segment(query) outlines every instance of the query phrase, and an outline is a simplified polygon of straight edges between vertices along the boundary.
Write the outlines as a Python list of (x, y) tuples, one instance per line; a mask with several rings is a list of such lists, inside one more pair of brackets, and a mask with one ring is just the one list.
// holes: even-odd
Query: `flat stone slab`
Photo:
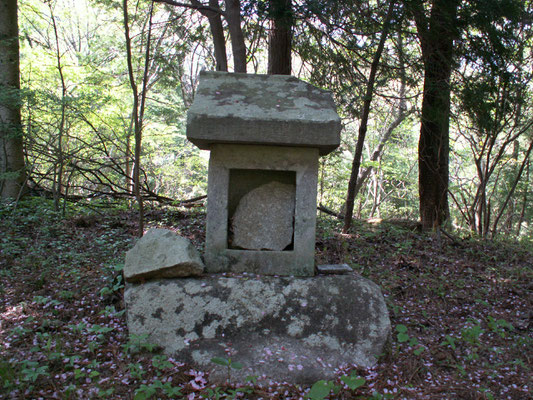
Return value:
[(201, 149), (210, 149), (211, 144), (220, 143), (247, 144), (260, 144), (280, 146), (298, 146), (318, 148), (322, 155), (330, 152), (340, 145), (341, 123), (331, 93), (317, 88), (294, 77), (282, 75), (261, 75), (206, 71), (200, 73), (199, 86), (187, 117), (187, 138)]
[(211, 362), (212, 357), (230, 358), (235, 362), (243, 363), (244, 369), (232, 371), (232, 379), (242, 382), (247, 376), (258, 375), (260, 381), (271, 379), (296, 383), (309, 383), (334, 377), (336, 368), (345, 365), (371, 366), (383, 351), (390, 334), (390, 322), (385, 302), (378, 285), (356, 274), (304, 278), (208, 275), (201, 279), (191, 278), (155, 281), (127, 286), (125, 294), (129, 334), (149, 334), (148, 340), (163, 347), (165, 352), (209, 372), (212, 380), (220, 382), (226, 380), (226, 369)]
[(232, 245), (243, 249), (258, 250), (283, 250), (292, 243), (293, 235), (295, 200), (296, 189), (294, 185), (280, 183), (275, 181), (260, 186), (243, 196), (238, 205), (234, 214), (231, 229), (233, 233)]
[(353, 269), (347, 264), (326, 264), (322, 265), (317, 265), (317, 272), (320, 274), (342, 274), (353, 273)]
[(127, 252), (123, 273), (126, 281), (132, 282), (151, 279), (197, 276), (201, 275), (205, 268), (198, 252), (188, 239), (180, 236), (172, 231), (165, 229), (155, 228), (149, 230), (143, 237), (138, 240), (134, 247)]

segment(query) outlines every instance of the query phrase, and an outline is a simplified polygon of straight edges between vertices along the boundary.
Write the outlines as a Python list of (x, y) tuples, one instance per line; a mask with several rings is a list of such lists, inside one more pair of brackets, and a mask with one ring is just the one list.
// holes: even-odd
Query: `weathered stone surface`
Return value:
[[(315, 265), (314, 261), (316, 214), (316, 202), (318, 167), (318, 149), (308, 148), (240, 145), (223, 145), (219, 144), (212, 147), (209, 165), (207, 217), (205, 259), (207, 272), (250, 272), (264, 275), (307, 276), (314, 275)], [(230, 249), (228, 243), (229, 197), (230, 171), (237, 169), (279, 171), (289, 171), (294, 173), (296, 186), (295, 200), (293, 249), (289, 251), (263, 251)]]
[(166, 352), (210, 372), (215, 381), (225, 379), (226, 370), (210, 362), (212, 357), (228, 357), (224, 349), (230, 349), (232, 359), (245, 365), (242, 371), (232, 371), (232, 377), (242, 381), (246, 376), (257, 375), (270, 379), (299, 383), (307, 383), (334, 377), (334, 369), (345, 364), (371, 366), (382, 352), (390, 333), (390, 323), (385, 302), (378, 285), (355, 274), (303, 278), (242, 276), (232, 277), (209, 275), (200, 280), (194, 278), (152, 281), (144, 284), (128, 285), (125, 292), (129, 334), (149, 334), (149, 341), (162, 346)]
[(319, 274), (344, 274), (351, 273), (354, 271), (353, 270), (349, 265), (344, 263), (345, 264), (331, 264), (317, 265), (317, 270)]
[(293, 239), (293, 232), (295, 197), (295, 186), (276, 182), (270, 182), (251, 191), (242, 197), (234, 213), (231, 229), (233, 233), (232, 245), (243, 249), (262, 250), (276, 250), (281, 251), (291, 244)]
[(341, 122), (336, 110), (331, 94), (290, 76), (278, 75), (260, 75), (205, 71), (200, 73), (200, 82), (194, 101), (189, 110), (187, 118), (187, 138), (201, 149), (210, 149), (211, 145), (217, 143), (252, 144), (264, 144), (276, 146), (296, 146), (313, 147), (319, 149), (321, 154), (326, 154), (338, 147), (340, 140)]
[(150, 230), (141, 238), (137, 242), (134, 247), (126, 253), (126, 259), (123, 273), (126, 281), (132, 282), (142, 280), (161, 278), (172, 278), (181, 277), (198, 276), (202, 274), (205, 267), (197, 251), (190, 241), (169, 230), (156, 228)]

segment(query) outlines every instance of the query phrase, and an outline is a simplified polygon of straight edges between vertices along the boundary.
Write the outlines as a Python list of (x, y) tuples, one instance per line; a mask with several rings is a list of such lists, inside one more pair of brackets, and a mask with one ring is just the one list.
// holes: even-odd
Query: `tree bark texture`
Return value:
[[(220, 14), (216, 14), (209, 17), (209, 21), (211, 33), (212, 33), (217, 71), (226, 71), (228, 70), (225, 38), (224, 33), (221, 16)], [(219, 8), (218, 0), (210, 0), (209, 5), (214, 8)]]
[[(216, 12), (199, 8), (201, 14), (208, 18), (211, 34), (213, 39), (216, 67), (216, 71), (228, 71), (226, 47), (225, 39), (222, 21), (222, 16), (221, 12)], [(220, 10), (219, 1), (217, 0), (209, 0), (209, 8)], [(201, 4), (198, 0), (194, 0), (190, 2), (200, 8)]]
[(429, 22), (419, 13), (415, 18), (420, 39), (425, 70), (420, 134), (418, 151), (419, 167), (419, 188), (420, 216), (423, 229), (435, 229), (443, 224), (449, 216), (448, 194), (449, 178), (449, 139), (450, 95), (451, 91), (450, 82), (453, 59), (453, 43), (456, 36), (457, 12), (459, 0), (434, 0)]
[(364, 142), (366, 136), (370, 106), (372, 100), (374, 89), (374, 84), (380, 60), (387, 37), (394, 8), (395, 0), (390, 0), (389, 7), (385, 21), (384, 21), (380, 40), (372, 61), (371, 68), (365, 94), (363, 109), (354, 158), (352, 165), (351, 175), (349, 180), (346, 203), (346, 210), (343, 229), (343, 233), (347, 233), (351, 225), (353, 214), (355, 195), (355, 190), (359, 173), (360, 165)]
[(246, 49), (243, 32), (241, 26), (241, 18), (240, 11), (241, 13), (240, 0), (225, 0), (226, 9), (225, 12), (231, 38), (231, 42), (234, 62), (234, 72), (246, 73)]
[(123, 7), (124, 27), (128, 72), (133, 98), (133, 103), (132, 116), (134, 124), (135, 149), (134, 154), (134, 168), (133, 172), (134, 184), (134, 191), (138, 204), (139, 209), (138, 228), (138, 236), (142, 238), (144, 230), (144, 216), (143, 201), (140, 188), (140, 159), (142, 135), (142, 121), (140, 120), (139, 109), (139, 96), (133, 68), (131, 42), (129, 27), (128, 0), (123, 0)]
[(19, 65), (19, 50), (17, 4), (17, 0), (1, 0), (0, 5), (0, 142), (0, 191), (2, 199), (17, 198), (23, 193), (23, 188), (26, 176), (24, 161), (22, 134), (20, 88)]
[(268, 47), (268, 74), (291, 75), (291, 69), (292, 30), (293, 21), (291, 0), (270, 0), (270, 8), (269, 12), (270, 18), (270, 27)]

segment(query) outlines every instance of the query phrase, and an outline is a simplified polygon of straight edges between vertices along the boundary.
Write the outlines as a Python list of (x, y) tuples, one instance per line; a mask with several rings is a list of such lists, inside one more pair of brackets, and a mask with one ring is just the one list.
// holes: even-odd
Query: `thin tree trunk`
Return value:
[(387, 37), (394, 8), (395, 0), (390, 0), (387, 14), (383, 26), (382, 32), (378, 46), (372, 62), (369, 78), (367, 84), (359, 133), (348, 187), (346, 203), (346, 209), (343, 230), (346, 234), (351, 226), (352, 221), (355, 195), (354, 197), (361, 160), (362, 151), (367, 130), (368, 119), (370, 110), (370, 106), (372, 99), (375, 79), (380, 60)]
[(293, 21), (291, 0), (270, 0), (270, 8), (269, 12), (271, 21), (270, 27), (268, 49), (268, 74), (291, 75), (291, 69), (292, 30)]
[(376, 169), (373, 172), (373, 188), (374, 192), (372, 209), (371, 210), (370, 214), (370, 218), (374, 218), (374, 216), (377, 209), (378, 211), (378, 218), (379, 216), (379, 205), (381, 202), (381, 188), (379, 184), (379, 173)]
[(26, 176), (23, 147), (21, 115), (20, 82), (18, 25), (16, 0), (5, 0), (0, 3), (0, 131), (0, 195), (2, 200), (18, 198), (24, 191)]
[(526, 180), (525, 184), (526, 190), (524, 190), (524, 195), (523, 197), (521, 211), (520, 216), (518, 222), (516, 236), (518, 237), (520, 236), (521, 226), (524, 220), (526, 205), (528, 201), (528, 190), (527, 190), (530, 178), (530, 161), (528, 158), (526, 166)]
[(498, 225), (500, 219), (509, 201), (512, 196), (521, 177), (523, 172), (526, 165), (528, 165), (529, 159), (533, 149), (533, 139), (530, 143), (525, 155), (525, 157), (521, 165), (515, 180), (504, 202), (499, 211), (497, 216), (494, 221), (492, 227), (492, 237), (496, 236), (496, 229)]
[[(57, 147), (57, 163), (58, 167), (57, 176), (57, 182), (54, 182), (54, 188), (53, 192), (54, 196), (54, 207), (57, 212), (60, 208), (59, 199), (64, 192), (66, 197), (66, 190), (63, 189), (64, 154), (64, 146), (63, 141), (65, 132), (66, 112), (66, 101), (67, 89), (62, 67), (61, 52), (59, 46), (59, 39), (56, 21), (51, 3), (48, 3), (55, 38), (56, 50), (56, 59), (57, 63), (56, 67), (59, 74), (61, 85), (61, 116), (58, 130)], [(64, 204), (66, 204), (66, 200), (63, 198)]]
[[(372, 162), (376, 161), (382, 156), (385, 145), (387, 143), (395, 129), (403, 122), (408, 114), (403, 112), (396, 117), (396, 118), (387, 129), (381, 138), (378, 145), (372, 154), (369, 160)], [(365, 182), (373, 168), (374, 167), (370, 166), (365, 168), (358, 178), (354, 192), (354, 199), (355, 199)]]
[[(386, 142), (387, 143), (395, 129), (401, 124), (410, 113), (406, 111), (406, 85), (407, 79), (405, 75), (405, 66), (403, 48), (403, 42), (402, 33), (400, 32), (398, 36), (398, 55), (401, 69), (400, 76), (401, 81), (399, 93), (399, 100), (396, 118), (387, 128), (382, 136), (378, 145), (368, 159), (372, 162), (376, 161), (382, 156)], [(365, 168), (363, 172), (359, 174), (354, 192), (354, 200), (360, 191), (373, 168), (374, 167), (370, 166)], [(360, 218), (360, 211), (358, 211), (357, 218)]]
[(126, 139), (125, 160), (126, 164), (125, 165), (125, 184), (126, 190), (130, 193), (134, 194), (134, 189), (132, 184), (133, 180), (131, 164), (131, 136), (133, 129), (134, 122), (133, 117), (133, 113), (130, 118), (130, 122), (128, 130), (126, 134)]
[(225, 0), (226, 9), (225, 12), (231, 38), (231, 42), (234, 62), (234, 72), (246, 73), (246, 49), (244, 39), (244, 37), (241, 26), (241, 15), (240, 0)]
[[(199, 8), (201, 14), (208, 18), (211, 33), (213, 40), (214, 49), (216, 65), (216, 71), (228, 71), (226, 46), (223, 27), (222, 23), (221, 12), (216, 12)], [(220, 9), (219, 2), (218, 0), (209, 0), (209, 7), (213, 9)], [(200, 7), (201, 3), (197, 0), (193, 0), (190, 4)]]
[[(134, 192), (138, 203), (139, 211), (138, 226), (139, 224), (138, 236), (142, 238), (144, 230), (144, 213), (143, 200), (141, 195), (140, 182), (140, 163), (142, 136), (142, 120), (144, 109), (144, 102), (147, 81), (143, 78), (143, 98), (139, 103), (139, 95), (134, 73), (132, 59), (131, 39), (129, 29), (128, 0), (123, 0), (123, 7), (124, 25), (127, 57), (128, 73), (133, 96), (133, 115), (135, 143), (134, 156)], [(148, 38), (146, 47), (145, 70), (144, 77), (147, 77), (146, 69), (147, 69), (150, 46), (150, 37), (152, 20), (153, 2), (150, 11), (150, 24)]]

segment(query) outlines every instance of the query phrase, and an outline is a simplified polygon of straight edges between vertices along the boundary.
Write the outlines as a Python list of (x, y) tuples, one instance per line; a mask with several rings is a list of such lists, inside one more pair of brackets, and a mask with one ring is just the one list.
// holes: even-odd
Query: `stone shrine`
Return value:
[(290, 76), (234, 74), (219, 72), (202, 72), (198, 89), (188, 113), (187, 126), (187, 138), (199, 147), (211, 151), (208, 178), (208, 196), (205, 261), (208, 272), (252, 272), (265, 275), (313, 276), (315, 271), (314, 254), (318, 157), (332, 151), (339, 145), (341, 125), (331, 94)]
[(187, 119), (187, 137), (200, 148), (210, 150), (205, 258), (205, 270), (196, 249), (173, 232), (160, 229), (149, 231), (127, 254), (124, 272), (127, 282), (124, 296), (129, 334), (148, 335), (148, 341), (160, 345), (166, 353), (209, 372), (211, 382), (224, 381), (228, 372), (211, 361), (213, 357), (231, 358), (245, 367), (232, 371), (232, 380), (242, 382), (254, 374), (260, 383), (271, 379), (293, 383), (312, 383), (322, 379), (333, 379), (339, 367), (346, 365), (371, 366), (382, 352), (390, 334), (390, 322), (385, 302), (378, 285), (353, 272), (347, 264), (314, 266), (318, 158), (339, 146), (340, 121), (330, 94), (292, 77), (202, 72), (198, 89)]

